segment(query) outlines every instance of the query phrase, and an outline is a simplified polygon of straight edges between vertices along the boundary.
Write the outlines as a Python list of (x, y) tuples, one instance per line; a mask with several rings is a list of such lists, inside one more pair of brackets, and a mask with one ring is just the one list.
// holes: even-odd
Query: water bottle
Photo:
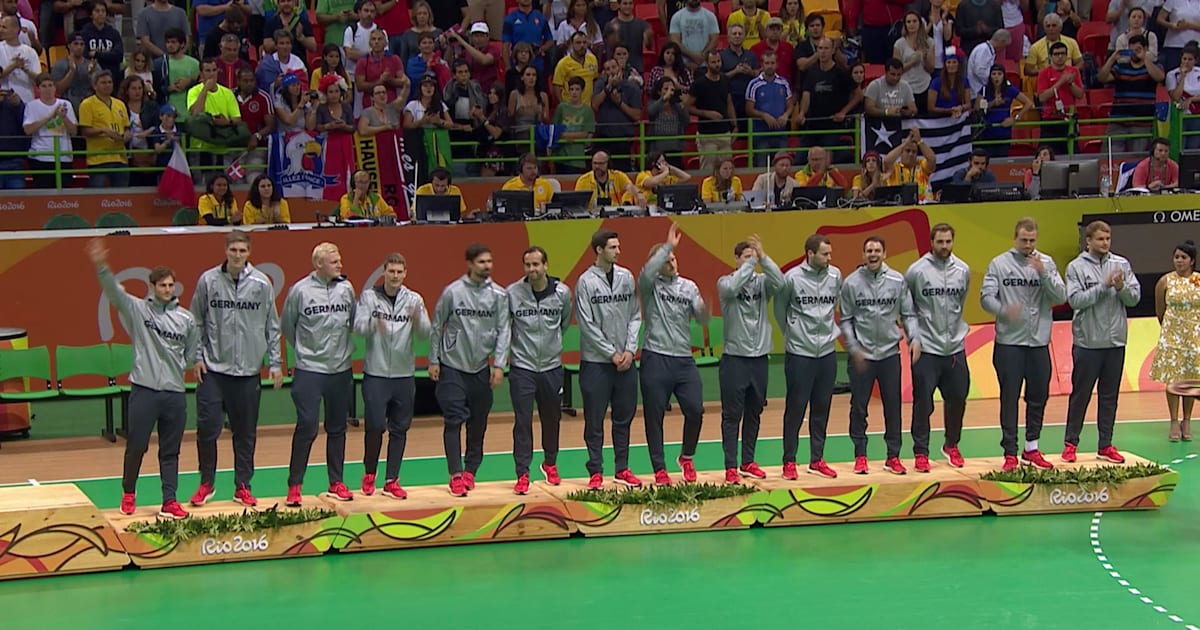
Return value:
[[(773, 181), (768, 181), (767, 192), (767, 209), (772, 211), (775, 207), (775, 197)], [(771, 175), (772, 180), (773, 179), (774, 175)]]
[(1106, 197), (1110, 196), (1110, 192), (1112, 189), (1112, 183), (1110, 170), (1105, 170), (1101, 178), (1100, 185), (1100, 193), (1102, 197)]

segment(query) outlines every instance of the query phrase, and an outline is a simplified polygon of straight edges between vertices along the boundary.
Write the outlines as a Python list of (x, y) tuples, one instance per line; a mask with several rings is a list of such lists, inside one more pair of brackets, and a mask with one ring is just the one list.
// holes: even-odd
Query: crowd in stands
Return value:
[[(664, 153), (668, 168), (718, 173), (727, 165), (771, 167), (780, 151), (802, 164), (813, 161), (816, 146), (833, 148), (820, 158), (863, 163), (863, 191), (910, 167), (907, 156), (858, 156), (837, 148), (854, 145), (850, 126), (856, 117), (954, 116), (978, 111), (988, 157), (1009, 155), (1014, 122), (1040, 118), (1043, 142), (1060, 155), (1074, 149), (1067, 127), (1074, 119), (1098, 118), (1115, 151), (1147, 152), (1158, 101), (1167, 99), (1200, 114), (1200, 0), (913, 0), (795, 0), (706, 4), (696, 0), (547, 0), (536, 7), (531, 0), (442, 0), (318, 0), (306, 7), (293, 0), (193, 0), (191, 6), (111, 0), (0, 0), (0, 171), (32, 170), (35, 187), (55, 186), (54, 160), (69, 167), (75, 152), (86, 152), (88, 186), (151, 185), (178, 143), (186, 141), (196, 165), (220, 167), (236, 149), (243, 165), (264, 164), (269, 134), (304, 130), (325, 134), (344, 152), (353, 135), (440, 128), (448, 132), (456, 159), (475, 160), (455, 174), (518, 175), (520, 148), (504, 146), (504, 140), (533, 140), (541, 126), (550, 126), (562, 133), (549, 151), (555, 173), (584, 173), (595, 150), (605, 150), (615, 170), (633, 170), (630, 154)], [(906, 155), (931, 162), (917, 144), (905, 143)], [(22, 177), (0, 177), (4, 187), (26, 185)], [(741, 134), (754, 131), (752, 159)], [(122, 36), (122, 20), (132, 23), (133, 38)], [(1200, 135), (1186, 137), (1190, 147), (1200, 147)], [(1186, 121), (1188, 130), (1200, 130), (1199, 119)]]

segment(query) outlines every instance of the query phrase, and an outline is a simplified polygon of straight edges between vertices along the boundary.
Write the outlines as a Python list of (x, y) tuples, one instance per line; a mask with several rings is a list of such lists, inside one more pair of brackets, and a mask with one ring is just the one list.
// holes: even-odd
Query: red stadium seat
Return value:
[(880, 64), (864, 64), (865, 76), (865, 82), (868, 84), (875, 79), (884, 75), (885, 71), (884, 65)]
[(1081, 24), (1076, 38), (1082, 52), (1089, 52), (1093, 54), (1097, 67), (1103, 65), (1107, 58), (1107, 53), (1111, 30), (1111, 25), (1103, 22), (1085, 22)]

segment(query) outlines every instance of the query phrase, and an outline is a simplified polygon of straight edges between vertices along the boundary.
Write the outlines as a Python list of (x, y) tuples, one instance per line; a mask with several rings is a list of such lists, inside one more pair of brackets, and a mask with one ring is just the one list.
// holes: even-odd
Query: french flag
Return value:
[(172, 156), (160, 180), (157, 190), (160, 197), (176, 200), (182, 207), (194, 206), (196, 197), (189, 165), (178, 141), (174, 147)]

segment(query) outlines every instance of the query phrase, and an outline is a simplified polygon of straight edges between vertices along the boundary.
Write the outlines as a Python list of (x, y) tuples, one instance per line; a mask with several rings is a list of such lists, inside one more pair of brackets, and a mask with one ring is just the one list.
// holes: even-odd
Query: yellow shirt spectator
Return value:
[(555, 67), (552, 84), (556, 86), (561, 86), (561, 101), (568, 103), (567, 82), (570, 78), (578, 76), (584, 79), (585, 83), (583, 93), (585, 100), (590, 100), (592, 93), (594, 79), (598, 74), (598, 61), (593, 53), (587, 52), (582, 63), (576, 60), (569, 54), (562, 58)]
[[(458, 195), (460, 198), (460, 213), (465, 213), (467, 209), (465, 202), (460, 189), (454, 185), (449, 185), (446, 194), (449, 195)], [(428, 195), (433, 195), (438, 194), (434, 191), (432, 183), (427, 183), (418, 187), (415, 192), (415, 196)], [(415, 209), (410, 214), (415, 215)]]
[[(1031, 65), (1038, 73), (1049, 65), (1049, 44), (1044, 36), (1032, 44), (1025, 60), (1025, 65)], [(1082, 53), (1076, 40), (1065, 35), (1060, 35), (1060, 41), (1068, 47), (1069, 64), (1076, 66), (1082, 63)]]
[(702, 201), (706, 203), (726, 203), (732, 201), (741, 201), (743, 197), (743, 186), (740, 177), (736, 176), (731, 178), (729, 189), (717, 191), (717, 182), (715, 176), (709, 176), (703, 180), (701, 189)]
[[(653, 176), (649, 170), (641, 172), (637, 175), (636, 182), (637, 187), (646, 199), (648, 204), (657, 204), (657, 196), (656, 192), (648, 190), (644, 185), (647, 179)], [(673, 185), (679, 183), (679, 178), (673, 174), (669, 174), (659, 185)]]
[(923, 157), (919, 157), (913, 167), (906, 167), (898, 160), (894, 163), (893, 167), (886, 180), (886, 186), (896, 186), (913, 183), (917, 184), (918, 192), (918, 199), (923, 202), (927, 200), (930, 191), (929, 178), (934, 170)]
[(794, 175), (797, 185), (801, 187), (808, 187), (819, 186), (841, 188), (834, 177), (832, 168), (827, 170), (822, 176), (818, 177), (811, 171), (810, 167), (806, 166), (798, 170)]
[(213, 194), (204, 193), (198, 200), (197, 207), (199, 219), (203, 222), (205, 221), (204, 217), (210, 215), (215, 219), (226, 222), (231, 225), (238, 225), (241, 223), (232, 221), (231, 216), (235, 207), (234, 203), (225, 203), (219, 200)]
[(534, 192), (534, 205), (535, 211), (539, 210), (552, 199), (554, 191), (552, 184), (545, 178), (539, 177), (535, 180), (533, 186), (527, 186), (522, 182), (521, 178), (518, 176), (510, 179), (502, 186), (502, 190), (529, 190)]
[[(128, 111), (124, 103), (112, 96), (107, 103), (103, 102), (98, 96), (92, 95), (80, 102), (78, 123), (81, 128), (109, 129), (123, 135), (130, 126)], [(116, 163), (128, 164), (124, 140), (115, 140), (105, 135), (90, 135), (85, 138), (87, 154), (86, 161), (88, 166)]]
[(727, 19), (725, 31), (727, 34), (730, 27), (735, 24), (743, 26), (745, 30), (745, 39), (742, 48), (749, 49), (766, 36), (766, 23), (771, 17), (767, 10), (760, 8), (756, 12), (753, 18), (748, 18), (742, 9), (732, 12)]
[(353, 217), (368, 218), (378, 218), (385, 215), (395, 215), (394, 210), (379, 194), (372, 192), (368, 194), (363, 204), (356, 204), (351, 193), (343, 195), (340, 201), (340, 215), (342, 219)]
[(246, 201), (243, 207), (243, 224), (248, 225), (261, 224), (265, 225), (284, 224), (290, 223), (290, 214), (287, 200), (283, 199), (278, 202), (278, 207), (277, 212), (273, 212), (269, 209), (263, 209), (253, 206), (250, 201)]
[(579, 191), (591, 190), (593, 194), (588, 207), (597, 207), (599, 198), (609, 199), (612, 205), (616, 205), (631, 202), (628, 192), (633, 183), (625, 173), (615, 170), (608, 170), (608, 181), (603, 185), (597, 185), (593, 171), (589, 171), (579, 176), (575, 183), (574, 190)]

